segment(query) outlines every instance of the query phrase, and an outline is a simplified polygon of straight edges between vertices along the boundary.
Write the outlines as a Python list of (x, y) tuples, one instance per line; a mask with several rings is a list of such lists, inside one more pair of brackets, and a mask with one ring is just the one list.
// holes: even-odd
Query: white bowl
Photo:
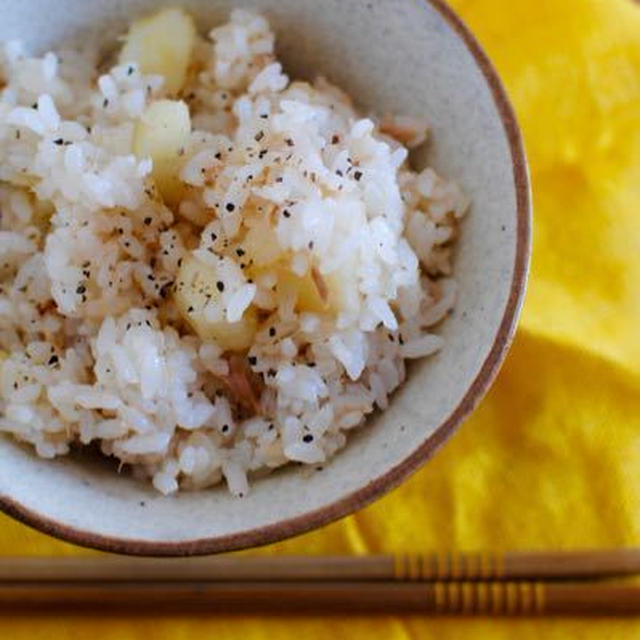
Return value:
[[(442, 1), (246, 0), (239, 4), (265, 12), (277, 32), (278, 52), (291, 76), (311, 78), (320, 72), (346, 90), (365, 109), (429, 117), (433, 125), (433, 142), (428, 149), (429, 162), (445, 175), (456, 179), (471, 198), (473, 208), (462, 226), (455, 266), (460, 298), (454, 313), (441, 328), (447, 344), (440, 354), (410, 368), (409, 379), (394, 396), (388, 410), (373, 417), (322, 472), (307, 476), (297, 468), (287, 468), (255, 482), (247, 498), (236, 499), (224, 487), (163, 498), (146, 485), (114, 472), (112, 466), (86, 455), (44, 461), (9, 438), (0, 438), (0, 506), (7, 513), (46, 532), (83, 545), (130, 554), (175, 555), (209, 553), (267, 543), (317, 527), (356, 510), (391, 489), (427, 460), (471, 411), (490, 385), (509, 346), (523, 295), (530, 251), (530, 193), (525, 156), (515, 118), (499, 79), (481, 47), (455, 14)], [(132, 18), (156, 8), (155, 0), (115, 0), (100, 3), (81, 0), (0, 0), (0, 40), (19, 36), (38, 51), (54, 46), (62, 39), (82, 34), (109, 42)], [(196, 16), (202, 32), (227, 18), (233, 0), (176, 0)]]

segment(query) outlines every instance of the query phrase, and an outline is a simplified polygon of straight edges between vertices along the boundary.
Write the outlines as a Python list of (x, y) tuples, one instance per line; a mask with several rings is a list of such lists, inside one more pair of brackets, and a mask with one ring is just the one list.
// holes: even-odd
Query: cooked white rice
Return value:
[[(359, 426), (374, 407), (387, 408), (389, 395), (405, 378), (405, 359), (428, 356), (442, 348), (442, 339), (430, 331), (453, 307), (455, 296), (449, 249), (467, 202), (457, 187), (428, 168), (418, 174), (408, 167), (405, 144), (418, 144), (426, 137), (426, 124), (406, 118), (378, 120), (360, 117), (345, 94), (321, 78), (311, 84), (289, 80), (274, 56), (274, 37), (264, 17), (236, 9), (227, 23), (196, 42), (187, 83), (178, 97), (188, 104), (193, 132), (175, 157), (182, 189), (178, 203), (164, 204), (152, 179), (152, 160), (132, 154), (135, 125), (149, 104), (167, 97), (162, 77), (142, 74), (136, 64), (122, 64), (99, 76), (94, 52), (68, 50), (32, 58), (18, 42), (8, 42), (0, 49), (0, 430), (32, 445), (42, 458), (66, 454), (71, 446), (98, 443), (103, 453), (131, 467), (163, 493), (211, 486), (224, 479), (233, 494), (246, 495), (249, 478), (293, 461), (319, 467), (345, 445), (348, 431)], [(175, 300), (184, 286), (177, 271), (190, 256), (218, 273), (216, 302), (204, 310), (206, 321), (221, 324), (252, 319), (258, 324), (248, 350), (227, 351), (186, 317)], [(253, 248), (243, 247), (253, 228)]]

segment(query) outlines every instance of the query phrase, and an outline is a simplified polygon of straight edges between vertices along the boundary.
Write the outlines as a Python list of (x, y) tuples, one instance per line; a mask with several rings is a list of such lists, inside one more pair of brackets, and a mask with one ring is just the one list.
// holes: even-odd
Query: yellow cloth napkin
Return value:
[[(263, 549), (259, 553), (329, 553), (444, 549), (562, 548), (640, 544), (640, 203), (640, 7), (629, 0), (454, 0), (453, 4), (481, 40), (501, 73), (519, 116), (531, 164), (535, 204), (533, 269), (524, 314), (514, 347), (495, 386), (479, 409), (437, 457), (402, 487), (365, 510), (321, 530)], [(640, 637), (640, 620), (462, 620), (413, 617), (287, 618), (163, 617), (63, 617), (6, 617), (0, 621), (1, 635), (19, 640), (43, 637), (112, 639), (271, 638), (455, 638), (470, 634), (473, 638)], [(3, 517), (0, 521), (0, 552), (6, 554), (90, 553), (54, 540)]]

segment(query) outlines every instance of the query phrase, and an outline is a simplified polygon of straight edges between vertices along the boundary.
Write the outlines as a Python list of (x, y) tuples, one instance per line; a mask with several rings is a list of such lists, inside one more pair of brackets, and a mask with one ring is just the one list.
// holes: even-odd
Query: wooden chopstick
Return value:
[(462, 553), (343, 556), (238, 556), (232, 555), (195, 558), (138, 558), (117, 556), (79, 557), (0, 557), (0, 583), (23, 582), (144, 582), (163, 581), (167, 582), (298, 581), (356, 581), (410, 581), (543, 580), (600, 578), (640, 573), (640, 548), (608, 550), (509, 552), (502, 554)]
[(387, 582), (219, 582), (57, 583), (0, 585), (0, 611), (30, 611), (58, 613), (62, 610), (99, 611), (123, 611), (158, 615), (179, 611), (236, 614), (263, 613), (274, 614), (343, 614), (366, 613), (383, 614), (408, 613), (434, 615), (628, 615), (640, 613), (640, 588), (606, 583), (458, 582), (414, 583)]

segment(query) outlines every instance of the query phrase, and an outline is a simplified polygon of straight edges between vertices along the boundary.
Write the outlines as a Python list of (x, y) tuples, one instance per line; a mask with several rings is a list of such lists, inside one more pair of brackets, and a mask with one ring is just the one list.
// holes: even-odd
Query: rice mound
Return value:
[[(443, 340), (431, 330), (455, 304), (455, 283), (451, 276), (450, 247), (468, 202), (458, 188), (428, 168), (416, 174), (407, 164), (407, 147), (424, 141), (427, 124), (404, 117), (361, 118), (346, 95), (320, 77), (313, 83), (290, 81), (275, 58), (273, 34), (265, 17), (234, 9), (230, 22), (195, 40), (185, 84), (178, 94), (168, 95), (162, 76), (144, 73), (135, 62), (118, 64), (102, 75), (91, 45), (30, 58), (18, 41), (5, 42), (0, 51), (0, 430), (32, 445), (40, 457), (65, 455), (71, 446), (95, 444), (166, 494), (216, 485), (224, 478), (233, 495), (247, 493), (249, 479), (293, 461), (318, 468), (345, 445), (348, 431), (359, 426), (374, 408), (386, 409), (389, 395), (405, 379), (405, 359), (425, 357), (441, 349)], [(192, 128), (175, 158), (177, 198), (167, 201), (153, 179), (154, 161), (132, 151), (136, 127), (148, 106), (169, 97), (186, 103)], [(184, 261), (200, 266), (193, 282), (184, 282)], [(243, 327), (240, 338), (229, 337), (228, 326)]]

